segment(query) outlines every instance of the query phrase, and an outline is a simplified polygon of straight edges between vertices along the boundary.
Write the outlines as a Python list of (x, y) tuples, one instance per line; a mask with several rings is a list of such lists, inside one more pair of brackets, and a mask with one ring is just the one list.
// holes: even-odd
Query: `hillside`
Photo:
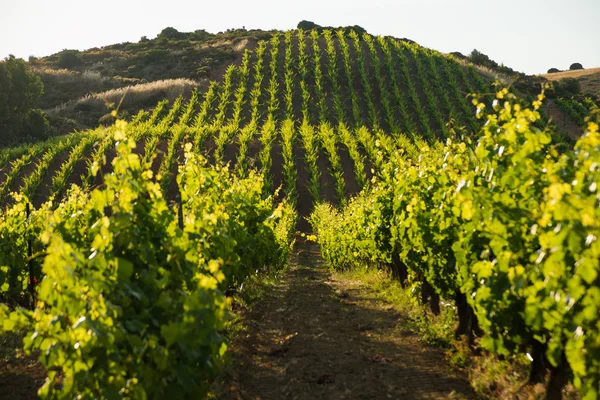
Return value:
[(220, 80), (227, 66), (239, 59), (245, 48), (253, 48), (258, 40), (271, 38), (272, 32), (240, 29), (214, 35), (203, 30), (187, 33), (166, 28), (154, 39), (143, 38), (137, 43), (122, 43), (83, 51), (67, 50), (45, 57), (30, 58), (29, 63), (35, 73), (42, 79), (44, 90), (40, 106), (55, 119), (65, 119), (62, 133), (67, 133), (74, 124), (68, 125), (69, 120), (75, 121), (79, 129), (94, 128), (118, 104), (128, 88), (135, 87), (137, 94), (134, 99), (127, 99), (121, 108), (123, 118), (154, 105), (160, 100), (166, 98), (173, 100), (184, 93), (188, 98), (192, 88), (206, 89), (209, 81)]
[(587, 69), (568, 71), (564, 71), (556, 73), (545, 74), (539, 75), (542, 77), (552, 82), (568, 78), (575, 79), (580, 83), (581, 91), (584, 94), (600, 97), (600, 68), (590, 68), (592, 69)]
[[(137, 151), (150, 160), (154, 155), (153, 170), (165, 174), (163, 186), (173, 191), (171, 174), (175, 174), (182, 144), (192, 140), (196, 151), (217, 162), (231, 162), (231, 167), (244, 172), (251, 164), (267, 170), (266, 174), (273, 177), (273, 188), (283, 185), (285, 196), (300, 196), (298, 208), (305, 217), (320, 198), (340, 203), (349, 194), (358, 192), (365, 183), (376, 154), (367, 152), (374, 135), (406, 132), (407, 137), (431, 141), (450, 136), (452, 129), (462, 127), (474, 132), (478, 127), (468, 93), (489, 92), (489, 83), (474, 68), (463, 65), (452, 58), (412, 43), (390, 38), (377, 38), (366, 34), (362, 37), (350, 32), (289, 31), (284, 34), (275, 33), (272, 39), (249, 46), (224, 72), (220, 82), (213, 81), (204, 92), (163, 101), (150, 114), (143, 112), (134, 118), (128, 128), (139, 144)], [(90, 171), (92, 160), (100, 160), (112, 146), (111, 129), (99, 128), (34, 146), (3, 150), (1, 154), (0, 196), (6, 198), (9, 192), (18, 190), (31, 197), (37, 206), (53, 193), (62, 194), (71, 183), (91, 186), (101, 182)], [(135, 92), (127, 95), (135, 100)]]
[[(165, 28), (155, 39), (143, 37), (136, 43), (127, 42), (83, 51), (67, 50), (42, 58), (31, 57), (29, 63), (35, 73), (40, 76), (44, 86), (44, 94), (41, 100), (41, 108), (45, 110), (56, 132), (63, 134), (109, 124), (114, 120), (110, 113), (119, 106), (119, 117), (128, 119), (141, 110), (149, 111), (158, 101), (165, 98), (173, 101), (182, 94), (187, 99), (195, 87), (204, 93), (211, 81), (221, 82), (228, 65), (240, 63), (244, 50), (254, 50), (259, 40), (269, 40), (276, 31), (236, 29), (214, 34), (201, 30), (193, 32), (179, 32), (172, 28)], [(454, 58), (468, 68), (474, 67), (479, 79), (486, 81), (499, 80), (505, 86), (516, 80), (527, 98), (531, 99), (537, 95), (540, 85), (536, 78), (517, 73), (506, 67), (498, 65), (486, 56), (475, 51), (482, 56), (485, 62), (477, 58), (466, 57), (459, 53), (451, 53)], [(580, 128), (573, 129), (571, 125), (578, 123), (569, 117), (569, 122), (559, 124), (562, 131), (574, 139), (582, 133)], [(550, 112), (563, 121), (566, 114), (561, 110)], [(351, 27), (362, 34), (364, 30), (359, 27)], [(400, 39), (408, 43), (415, 43), (408, 39)], [(480, 64), (470, 64), (476, 61)], [(321, 31), (325, 28), (317, 27)]]
[[(46, 99), (57, 115), (76, 117), (84, 129), (45, 141), (0, 150), (0, 350), (9, 347), (7, 357), (0, 352), (0, 388), (23, 387), (23, 398), (38, 390), (41, 397), (132, 398), (284, 398), (295, 392), (306, 398), (386, 397), (391, 398), (542, 398), (595, 398), (600, 391), (600, 333), (598, 327), (600, 228), (597, 187), (600, 176), (600, 134), (593, 120), (598, 111), (597, 100), (576, 94), (566, 83), (546, 88), (550, 101), (537, 91), (543, 79), (518, 76), (515, 81), (493, 82), (493, 75), (462, 60), (403, 39), (373, 36), (350, 27), (248, 34), (236, 31), (228, 42), (165, 30), (151, 46), (147, 40), (67, 56), (78, 60), (69, 72), (55, 72), (61, 56), (38, 61), (56, 80)], [(200, 50), (227, 53), (198, 76), (191, 73)], [(139, 48), (164, 58), (139, 68)], [(20, 356), (19, 335), (31, 357)]]

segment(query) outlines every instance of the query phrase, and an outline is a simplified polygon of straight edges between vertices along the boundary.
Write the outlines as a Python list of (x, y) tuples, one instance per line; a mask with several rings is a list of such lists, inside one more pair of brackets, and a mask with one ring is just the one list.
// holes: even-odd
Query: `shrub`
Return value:
[(67, 50), (65, 49), (58, 54), (58, 66), (62, 68), (66, 68), (70, 69), (82, 64), (83, 64), (83, 60), (81, 58), (78, 50)]
[(562, 72), (559, 69), (555, 68), (551, 68), (546, 72), (550, 74), (551, 73), (555, 73)]
[(570, 67), (569, 69), (572, 70), (580, 70), (584, 69), (582, 65), (583, 64), (577, 63), (573, 63)]

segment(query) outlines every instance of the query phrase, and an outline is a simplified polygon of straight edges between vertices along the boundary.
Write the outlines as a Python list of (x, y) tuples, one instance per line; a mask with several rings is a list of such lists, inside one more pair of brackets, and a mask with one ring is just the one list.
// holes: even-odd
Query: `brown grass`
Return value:
[(90, 94), (74, 101), (63, 104), (52, 109), (50, 112), (56, 114), (61, 114), (85, 105), (91, 108), (102, 108), (107, 105), (111, 105), (116, 106), (123, 99), (122, 107), (125, 108), (143, 103), (150, 99), (159, 99), (167, 98), (172, 100), (181, 95), (189, 94), (194, 88), (198, 87), (198, 83), (192, 80), (180, 78), (180, 79), (161, 80), (143, 84), (108, 90), (103, 92)]
[(456, 57), (448, 53), (440, 53), (448, 57), (452, 58), (452, 59), (465, 67), (473, 66), (481, 75), (488, 79), (492, 80), (496, 80), (504, 84), (510, 83), (511, 79), (510, 77), (504, 74), (498, 72), (490, 68), (483, 66), (471, 63), (468, 59), (464, 59)]
[(600, 97), (600, 68), (592, 68), (583, 70), (567, 71), (550, 74), (542, 74), (541, 76), (551, 81), (555, 81), (568, 78), (574, 78), (580, 82), (582, 94), (592, 94)]
[(557, 73), (545, 74), (541, 74), (541, 76), (551, 81), (553, 81), (568, 78), (580, 78), (580, 77), (592, 74), (600, 74), (600, 68), (595, 68), (591, 69), (587, 69), (570, 71), (565, 71)]

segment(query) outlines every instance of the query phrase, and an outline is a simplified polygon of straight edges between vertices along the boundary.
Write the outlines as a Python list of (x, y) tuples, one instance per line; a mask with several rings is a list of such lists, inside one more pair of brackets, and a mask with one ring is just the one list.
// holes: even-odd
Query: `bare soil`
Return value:
[(577, 139), (581, 137), (583, 133), (583, 129), (567, 116), (556, 104), (553, 100), (547, 99), (545, 103), (542, 108), (556, 124), (561, 132), (565, 133), (573, 139)]
[(45, 368), (37, 360), (37, 356), (33, 355), (27, 356), (20, 350), (12, 350), (20, 347), (22, 339), (21, 335), (9, 334), (3, 334), (0, 338), (0, 399), (12, 400), (13, 399), (33, 399), (37, 398), (37, 391), (43, 385), (47, 374)]
[(244, 328), (232, 341), (230, 349), (233, 361), (223, 392), (217, 397), (224, 399), (410, 399), (475, 398), (466, 376), (449, 368), (441, 350), (424, 345), (418, 337), (405, 329), (406, 318), (390, 304), (379, 298), (367, 287), (350, 279), (331, 274), (323, 264), (316, 245), (304, 245), (292, 262), (290, 271), (274, 289), (265, 295), (263, 300), (241, 315)]

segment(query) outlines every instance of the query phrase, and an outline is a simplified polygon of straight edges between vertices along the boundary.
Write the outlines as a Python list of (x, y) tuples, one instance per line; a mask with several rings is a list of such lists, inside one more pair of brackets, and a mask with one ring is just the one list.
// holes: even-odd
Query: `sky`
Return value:
[(310, 0), (295, 1), (279, 0), (229, 1), (141, 0), (108, 0), (100, 1), (78, 0), (0, 0), (0, 59), (12, 54), (23, 58), (49, 55), (64, 49), (84, 49), (124, 42), (137, 42), (143, 35), (153, 39), (164, 28), (170, 26), (185, 32), (203, 29), (214, 33), (231, 28), (292, 30), (300, 20), (308, 20), (324, 26), (360, 25), (372, 34), (409, 38), (424, 46), (443, 52), (457, 51), (467, 54), (476, 49), (486, 54), (492, 59), (516, 70), (530, 74), (545, 73), (549, 68), (568, 69), (572, 63), (579, 62), (586, 68), (600, 67), (600, 0), (505, 0), (501, 1), (481, 0), (395, 0), (344, 1)]

